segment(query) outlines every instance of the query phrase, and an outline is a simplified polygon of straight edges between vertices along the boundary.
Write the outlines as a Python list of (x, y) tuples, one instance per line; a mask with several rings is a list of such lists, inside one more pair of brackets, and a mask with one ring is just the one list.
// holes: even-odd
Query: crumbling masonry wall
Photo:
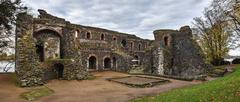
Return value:
[[(18, 81), (20, 85), (24, 87), (27, 86), (33, 86), (42, 85), (46, 81), (53, 78), (50, 74), (59, 74), (59, 72), (56, 72), (56, 68), (52, 67), (55, 64), (61, 64), (64, 66), (62, 78), (69, 80), (78, 79), (78, 80), (87, 78), (89, 74), (87, 71), (87, 69), (82, 66), (81, 58), (81, 54), (78, 50), (79, 48), (75, 42), (70, 34), (73, 32), (72, 29), (68, 28), (67, 23), (69, 23), (64, 20), (47, 14), (43, 11), (40, 11), (41, 16), (40, 14), (39, 18), (34, 18), (29, 15), (24, 13), (18, 15), (16, 31), (16, 73), (18, 76)], [(51, 38), (48, 33), (53, 32), (58, 35), (59, 35), (60, 39), (60, 56), (55, 58), (49, 59), (43, 57), (43, 60), (40, 60), (41, 55), (37, 54), (37, 50), (36, 46), (39, 45), (38, 42), (46, 43), (46, 38)], [(42, 49), (45, 49), (46, 45), (42, 45)], [(41, 36), (33, 36), (36, 34)], [(45, 51), (42, 53), (46, 53)]]
[(192, 32), (189, 26), (184, 26), (186, 27), (182, 27), (179, 31), (175, 30), (158, 30), (154, 31), (155, 39), (156, 39), (155, 43), (157, 43), (159, 47), (159, 48), (163, 50), (163, 56), (164, 64), (163, 62), (164, 70), (164, 74), (168, 75), (185, 77), (189, 77), (206, 74), (205, 73), (209, 66), (205, 63), (202, 51), (195, 41), (193, 40), (192, 36)]
[[(19, 82), (22, 86), (32, 86), (41, 85), (45, 81), (57, 78), (71, 80), (76, 80), (86, 79), (89, 75), (89, 71), (100, 71), (109, 70), (123, 72), (130, 72), (136, 68), (141, 70), (144, 73), (161, 75), (180, 76), (190, 76), (201, 75), (205, 73), (208, 66), (204, 63), (203, 57), (199, 47), (192, 38), (192, 33), (190, 27), (182, 27), (179, 31), (175, 30), (158, 30), (154, 31), (155, 40), (149, 40), (140, 38), (132, 34), (128, 34), (110, 30), (99, 28), (73, 24), (66, 20), (52, 15), (43, 10), (38, 10), (40, 15), (36, 18), (33, 17), (27, 14), (20, 14), (18, 17), (16, 31), (16, 72), (18, 76)], [(26, 42), (30, 44), (26, 46)], [(50, 49), (49, 45), (53, 45)]]

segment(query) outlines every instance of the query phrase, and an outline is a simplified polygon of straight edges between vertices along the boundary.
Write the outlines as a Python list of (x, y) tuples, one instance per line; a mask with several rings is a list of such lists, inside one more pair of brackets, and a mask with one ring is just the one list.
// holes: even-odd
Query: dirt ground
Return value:
[(0, 102), (21, 102), (21, 100), (19, 96), (22, 93), (27, 91), (28, 89), (21, 88), (17, 87), (15, 81), (12, 80), (12, 78), (10, 78), (9, 74), (0, 74)]
[[(96, 76), (96, 79), (92, 80), (77, 81), (55, 80), (50, 81), (46, 86), (55, 91), (55, 93), (49, 96), (44, 97), (32, 102), (126, 102), (134, 98), (150, 95), (152, 95), (167, 91), (172, 89), (189, 86), (192, 85), (201, 83), (202, 82), (195, 81), (191, 82), (168, 79), (172, 82), (165, 84), (156, 86), (149, 88), (131, 88), (121, 84), (113, 82), (107, 81), (106, 78), (112, 78), (117, 77), (130, 76), (127, 74), (119, 73), (115, 72), (107, 71), (105, 72), (96, 72), (92, 73)], [(26, 88), (22, 88), (16, 87), (15, 83), (9, 79), (6, 75), (2, 74), (0, 74), (0, 102), (28, 102), (22, 99), (21, 99), (19, 95), (24, 92), (25, 92), (32, 89)]]

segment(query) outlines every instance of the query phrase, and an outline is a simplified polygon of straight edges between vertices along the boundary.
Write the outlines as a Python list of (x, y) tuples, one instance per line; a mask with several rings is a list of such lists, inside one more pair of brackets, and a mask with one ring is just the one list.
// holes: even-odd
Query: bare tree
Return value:
[(226, 18), (225, 20), (228, 24), (229, 30), (231, 30), (233, 35), (232, 38), (235, 41), (232, 43), (235, 43), (235, 48), (240, 46), (239, 40), (240, 36), (240, 1), (238, 0), (213, 0), (212, 5), (210, 6), (215, 7), (211, 9), (218, 9), (220, 14), (222, 14), (222, 16)]
[[(21, 0), (0, 0), (0, 54), (3, 53), (7, 52), (10, 53), (14, 52), (14, 41), (15, 37), (14, 28), (17, 14), (22, 12), (26, 12), (27, 8), (25, 7), (21, 4)], [(5, 72), (9, 71), (11, 67), (10, 66), (14, 64), (14, 61), (9, 61), (3, 69), (4, 73)]]
[(209, 7), (205, 9), (204, 13), (204, 17), (200, 17), (194, 18), (194, 24), (198, 33), (198, 40), (200, 44), (202, 49), (205, 53), (206, 57), (208, 61), (215, 65), (219, 65), (223, 59), (224, 56), (227, 55), (228, 52), (231, 47), (232, 39), (232, 32), (229, 28), (228, 25), (227, 18), (223, 12), (219, 8), (219, 6), (214, 4), (214, 1), (213, 4)]

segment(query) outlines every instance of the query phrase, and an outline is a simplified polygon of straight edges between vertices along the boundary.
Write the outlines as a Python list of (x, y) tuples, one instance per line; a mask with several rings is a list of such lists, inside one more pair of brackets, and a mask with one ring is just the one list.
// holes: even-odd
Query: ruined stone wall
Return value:
[[(138, 56), (141, 65), (143, 64), (142, 61), (144, 60), (145, 56), (145, 50), (149, 45), (150, 40), (145, 40), (135, 36), (136, 35), (132, 35), (104, 29), (98, 28), (90, 27), (79, 25), (71, 24), (72, 28), (74, 28), (76, 33), (71, 35), (74, 36), (76, 41), (80, 41), (79, 42), (81, 46), (81, 50), (83, 57), (82, 56), (83, 61), (83, 65), (84, 67), (88, 67), (88, 58), (92, 56), (95, 56), (97, 60), (97, 70), (103, 70), (104, 68), (103, 63), (103, 59), (107, 57), (111, 59), (112, 69), (118, 71), (125, 71), (125, 72), (131, 68), (132, 64), (132, 60), (134, 56)], [(113, 68), (113, 58), (115, 57), (117, 60), (117, 68)], [(123, 44), (123, 41), (125, 41), (125, 44)], [(87, 35), (89, 34), (90, 36)]]
[[(155, 66), (154, 66), (157, 70), (162, 68), (160, 68), (161, 65), (164, 69), (164, 72), (163, 73), (167, 75), (171, 75), (172, 73), (172, 65), (174, 57), (173, 53), (174, 53), (173, 47), (174, 43), (173, 41), (174, 39), (172, 35), (173, 35), (178, 32), (177, 31), (171, 30), (156, 30), (155, 32), (154, 30), (155, 41), (154, 43), (157, 48), (155, 52), (156, 56), (155, 55), (156, 62), (154, 62)], [(161, 52), (162, 58), (163, 59), (159, 58), (159, 55)], [(167, 37), (167, 42), (166, 40)], [(158, 61), (161, 60), (163, 61)]]
[(192, 34), (191, 29), (187, 26), (180, 28), (180, 31), (172, 30), (158, 30), (154, 31), (155, 39), (156, 39), (155, 43), (158, 44), (159, 48), (161, 48), (163, 52), (163, 57), (164, 63), (163, 61), (164, 70), (164, 74), (169, 75), (185, 77), (191, 77), (193, 76), (205, 74), (208, 67), (208, 66), (204, 61), (200, 47), (195, 42), (192, 38)]
[(116, 57), (117, 61), (117, 64), (115, 69), (113, 69), (113, 71), (124, 72), (128, 72), (129, 70), (132, 66), (131, 67), (132, 63), (132, 59), (134, 58), (128, 55), (117, 53), (112, 53), (112, 56)]
[[(71, 39), (75, 39), (70, 35), (74, 30), (66, 26), (67, 22), (63, 19), (57, 18), (42, 12), (39, 18), (34, 18), (27, 14), (22, 14), (18, 15), (17, 25), (16, 30), (17, 37), (16, 38), (16, 72), (18, 77), (18, 81), (21, 86), (34, 86), (38, 85), (43, 84), (44, 79), (50, 79), (54, 76), (53, 67), (48, 67), (44, 66), (48, 60), (52, 60), (57, 63), (50, 63), (52, 64), (63, 64), (64, 68), (63, 79), (71, 80), (74, 79), (85, 79), (89, 75), (86, 68), (82, 67), (81, 57), (81, 53), (79, 52), (79, 48), (74, 45), (78, 45)], [(50, 55), (51, 51), (56, 54), (56, 50), (48, 50), (44, 51), (45, 57), (50, 56), (48, 58), (41, 60), (38, 58), (41, 57), (37, 54), (37, 50), (36, 46), (41, 42), (44, 44), (47, 42), (50, 43), (49, 41), (57, 38), (61, 39), (60, 40), (60, 55), (55, 55), (58, 57), (51, 57)], [(66, 63), (60, 62), (56, 60), (61, 59), (69, 59), (73, 62)], [(42, 45), (44, 49), (49, 46)], [(53, 40), (58, 42), (59, 44), (59, 40)], [(57, 35), (58, 37), (54, 36)], [(55, 65), (48, 65), (53, 66)]]
[(82, 53), (83, 57), (82, 55), (83, 67), (84, 65), (87, 69), (88, 68), (88, 64), (89, 62), (88, 61), (91, 56), (97, 57), (96, 58), (96, 70), (102, 71), (100, 70), (105, 70), (104, 67), (104, 58), (108, 58), (112, 59), (111, 52), (105, 51), (82, 51)]
[[(16, 67), (17, 81), (19, 85), (23, 87), (32, 86), (42, 85), (43, 83), (42, 76), (43, 78), (43, 70), (40, 63), (39, 63), (37, 55), (35, 51), (36, 51), (35, 46), (35, 42), (33, 36), (30, 35), (33, 33), (33, 20), (32, 16), (26, 14), (26, 13), (22, 13), (18, 15), (16, 31)], [(27, 21), (25, 20), (28, 19)]]
[(173, 42), (174, 44), (173, 48), (174, 54), (173, 67), (172, 65), (173, 71), (173, 75), (185, 76), (189, 76), (200, 75), (206, 73), (206, 68), (207, 70), (208, 66), (205, 62), (203, 58), (203, 54), (200, 48), (194, 40), (193, 41), (191, 29), (188, 27), (182, 27), (179, 32), (181, 33), (177, 34), (176, 35), (175, 33)]
[[(72, 24), (64, 19), (53, 16), (43, 10), (39, 10), (40, 14), (38, 18), (34, 18), (31, 16), (25, 14), (19, 17), (18, 22), (19, 24), (16, 29), (17, 36), (16, 41), (16, 71), (18, 74), (20, 79), (28, 82), (26, 86), (33, 86), (41, 83), (42, 79), (50, 79), (55, 78), (56, 75), (54, 67), (55, 64), (62, 64), (64, 68), (63, 79), (71, 80), (74, 79), (86, 79), (89, 74), (89, 58), (93, 55), (96, 59), (96, 70), (105, 70), (104, 59), (109, 57), (111, 66), (108, 70), (111, 70), (124, 72), (128, 72), (136, 67), (142, 68), (145, 73), (149, 73), (161, 75), (186, 76), (191, 76), (204, 74), (207, 66), (204, 62), (200, 47), (192, 39), (192, 33), (189, 27), (184, 27), (179, 30), (181, 31), (173, 30), (158, 30), (154, 31), (155, 40), (153, 41), (142, 39), (134, 35), (118, 32), (100, 28)], [(45, 59), (38, 63), (39, 61), (37, 57), (32, 57), (34, 62), (32, 70), (26, 70), (23, 61), (27, 61), (29, 58), (28, 53), (24, 53), (24, 48), (29, 48), (33, 56), (35, 52), (34, 53), (35, 48), (31, 48), (19, 42), (20, 41), (24, 41), (23, 36), (32, 37), (35, 39), (30, 40), (32, 47), (40, 42), (46, 42), (46, 39), (53, 38), (57, 38), (56, 42), (60, 42), (60, 53), (59, 57), (54, 57), (50, 59)], [(19, 74), (25, 72), (29, 72), (28, 76), (21, 74)], [(25, 35), (30, 32), (32, 34)], [(39, 75), (35, 77), (33, 74)]]

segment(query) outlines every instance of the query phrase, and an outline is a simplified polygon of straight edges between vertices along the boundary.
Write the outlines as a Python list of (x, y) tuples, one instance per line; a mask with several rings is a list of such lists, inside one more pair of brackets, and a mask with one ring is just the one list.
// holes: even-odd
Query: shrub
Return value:
[(228, 65), (232, 64), (228, 61), (224, 61), (224, 59), (217, 59), (211, 62), (211, 64), (215, 66)]
[(240, 64), (240, 58), (237, 58), (233, 60), (232, 63), (233, 64)]

